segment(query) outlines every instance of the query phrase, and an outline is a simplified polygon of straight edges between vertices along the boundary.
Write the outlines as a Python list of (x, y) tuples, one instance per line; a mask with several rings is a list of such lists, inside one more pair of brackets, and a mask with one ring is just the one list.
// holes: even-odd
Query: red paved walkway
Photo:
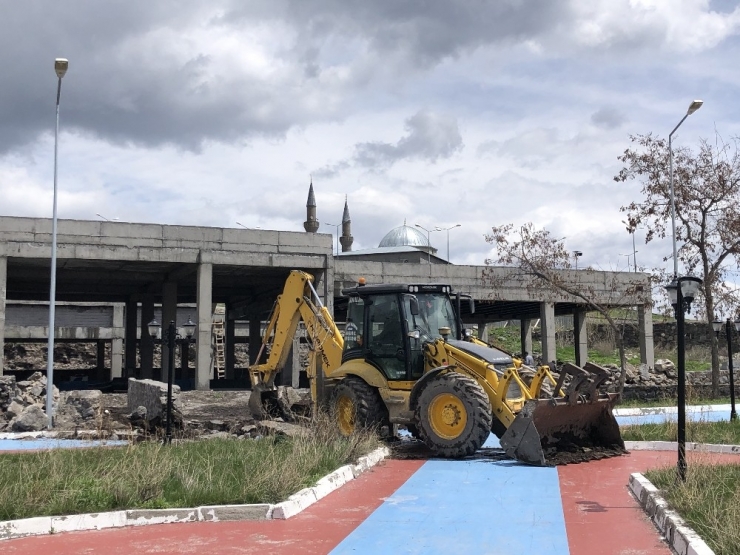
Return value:
[(0, 542), (0, 554), (5, 555), (43, 555), (102, 554), (109, 555), (180, 554), (214, 555), (219, 554), (326, 554), (348, 535), (404, 483), (425, 462), (389, 460), (345, 485), (289, 520), (171, 524), (69, 533)]
[[(61, 555), (102, 553), (106, 555), (185, 554), (321, 554), (328, 553), (357, 527), (420, 468), (424, 461), (407, 461), (389, 460), (339, 489), (290, 520), (280, 521), (171, 524), (87, 532), (70, 533), (0, 542), (0, 552), (4, 555)], [(626, 485), (630, 474), (660, 466), (675, 465), (675, 452), (636, 451), (627, 456), (558, 468), (569, 547), (571, 555), (601, 554), (608, 555), (670, 555), (670, 550), (629, 492)], [(710, 460), (740, 462), (740, 456), (712, 456)], [(689, 462), (708, 457), (689, 453)]]

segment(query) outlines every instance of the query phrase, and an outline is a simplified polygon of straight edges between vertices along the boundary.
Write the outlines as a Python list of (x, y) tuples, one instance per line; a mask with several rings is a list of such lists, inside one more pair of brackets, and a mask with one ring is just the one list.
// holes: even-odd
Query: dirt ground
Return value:
[[(194, 391), (182, 391), (179, 396), (183, 418), (190, 430), (228, 431), (253, 422), (253, 419), (248, 409), (247, 403), (250, 395), (249, 391)], [(103, 394), (103, 408), (109, 411), (114, 428), (130, 427), (129, 412), (127, 404), (127, 395), (123, 393)]]

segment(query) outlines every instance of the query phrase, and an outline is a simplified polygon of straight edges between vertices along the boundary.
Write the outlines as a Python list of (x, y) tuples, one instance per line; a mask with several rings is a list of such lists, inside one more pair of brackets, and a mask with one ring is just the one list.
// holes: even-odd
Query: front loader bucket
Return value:
[(561, 399), (537, 400), (529, 400), (501, 438), (500, 443), (507, 455), (524, 463), (541, 466), (563, 464), (586, 461), (625, 453), (624, 443), (612, 411), (618, 398), (616, 394), (600, 395), (598, 400), (574, 403), (570, 404)]

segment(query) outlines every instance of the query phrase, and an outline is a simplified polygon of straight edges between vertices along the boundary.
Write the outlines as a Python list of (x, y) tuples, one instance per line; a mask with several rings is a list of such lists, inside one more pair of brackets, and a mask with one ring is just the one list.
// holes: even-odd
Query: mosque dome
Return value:
[(388, 232), (377, 247), (388, 247), (411, 246), (427, 250), (430, 246), (426, 234), (416, 228), (408, 226), (404, 223), (404, 225), (395, 228)]

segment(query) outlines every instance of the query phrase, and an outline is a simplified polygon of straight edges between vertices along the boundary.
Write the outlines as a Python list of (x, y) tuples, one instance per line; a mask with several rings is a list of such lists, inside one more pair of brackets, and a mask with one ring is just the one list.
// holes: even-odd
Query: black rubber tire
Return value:
[[(415, 414), (420, 438), (437, 456), (448, 458), (459, 458), (472, 455), (482, 446), (491, 432), (492, 420), (492, 410), (487, 395), (480, 385), (472, 377), (456, 372), (451, 372), (432, 377), (420, 394)], [(455, 438), (444, 438), (435, 432), (429, 417), (430, 406), (437, 397), (442, 394), (455, 396), (466, 412), (465, 426)]]
[(337, 403), (341, 397), (350, 398), (355, 409), (354, 418), (355, 429), (373, 429), (380, 431), (383, 426), (389, 426), (388, 412), (376, 388), (369, 385), (361, 379), (356, 377), (346, 377), (335, 387), (333, 401), (333, 415), (341, 432), (342, 428), (338, 420), (339, 414)]

